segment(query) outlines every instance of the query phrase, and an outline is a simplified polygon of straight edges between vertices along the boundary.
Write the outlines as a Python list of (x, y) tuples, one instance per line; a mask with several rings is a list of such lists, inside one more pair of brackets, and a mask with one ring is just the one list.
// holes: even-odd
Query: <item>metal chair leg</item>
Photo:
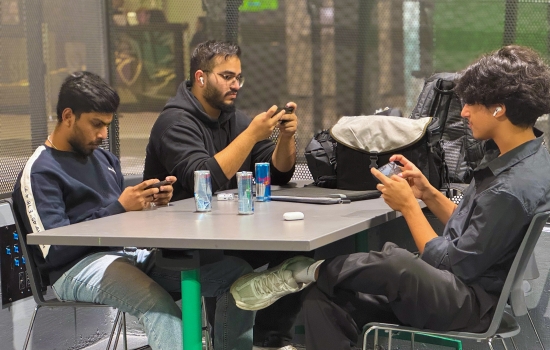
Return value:
[(123, 337), (124, 350), (128, 350), (127, 335), (126, 320), (126, 316), (124, 311), (122, 314), (122, 319), (124, 332)]
[(415, 341), (414, 339), (415, 333), (411, 333), (411, 350), (414, 350), (415, 346)]
[(528, 311), (527, 314), (529, 320), (533, 328), (535, 334), (537, 338), (542, 349), (545, 350), (545, 348), (541, 339), (538, 333), (534, 323)]
[(391, 349), (392, 347), (392, 330), (389, 330), (388, 339), (388, 349)]
[(209, 325), (204, 298), (205, 297), (201, 297), (202, 321), (202, 328), (204, 336), (204, 349), (209, 350), (213, 350), (212, 341), (210, 334)]
[(488, 339), (488, 345), (491, 350), (494, 350), (494, 348), (492, 344), (492, 338)]
[[(121, 315), (121, 311), (119, 310), (118, 309), (114, 322), (109, 339), (108, 341), (106, 350), (110, 350), (112, 341)], [(116, 350), (117, 345), (115, 342), (115, 345), (114, 350)]]
[(500, 338), (503, 345), (505, 349), (506, 350), (508, 350), (508, 348), (505, 342), (504, 338)]
[(513, 338), (514, 337), (510, 337), (510, 339), (513, 345), (515, 350), (519, 350), (518, 349)]
[(120, 336), (123, 326), (124, 321), (125, 323), (124, 312), (122, 315), (121, 322), (118, 324), (117, 331), (114, 344), (114, 348), (115, 350), (118, 346)]
[(30, 338), (31, 333), (34, 325), (35, 320), (38, 310), (41, 307), (38, 305), (36, 305), (32, 315), (30, 323), (26, 336), (23, 348), (23, 350), (25, 350), (27, 349)]

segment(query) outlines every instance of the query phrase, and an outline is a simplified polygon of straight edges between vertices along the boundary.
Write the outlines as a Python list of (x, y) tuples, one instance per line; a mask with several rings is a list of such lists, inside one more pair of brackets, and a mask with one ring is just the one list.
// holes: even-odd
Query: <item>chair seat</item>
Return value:
[(514, 317), (507, 312), (504, 312), (501, 322), (496, 334), (503, 338), (507, 338), (515, 336), (520, 333), (521, 327), (517, 322)]

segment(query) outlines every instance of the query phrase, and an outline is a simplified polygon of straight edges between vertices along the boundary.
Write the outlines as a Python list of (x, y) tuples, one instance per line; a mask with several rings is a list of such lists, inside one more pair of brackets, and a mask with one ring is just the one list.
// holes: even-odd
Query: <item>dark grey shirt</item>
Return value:
[(449, 219), (442, 235), (433, 239), (426, 244), (422, 259), (437, 268), (450, 271), (467, 284), (478, 285), (488, 292), (494, 294), (500, 293), (513, 260), (530, 222), (535, 214), (544, 211), (550, 210), (550, 156), (543, 144), (543, 137), (527, 142), (499, 157), (499, 151), (493, 141), (489, 141), (485, 157), (474, 173), (474, 179), (464, 193), (464, 197)]

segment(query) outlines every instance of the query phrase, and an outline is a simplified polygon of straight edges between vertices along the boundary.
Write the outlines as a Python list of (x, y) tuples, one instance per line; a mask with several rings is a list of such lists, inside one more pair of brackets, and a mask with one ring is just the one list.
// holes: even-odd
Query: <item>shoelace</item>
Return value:
[(280, 271), (276, 271), (265, 275), (259, 276), (261, 278), (256, 278), (253, 283), (253, 288), (255, 293), (261, 295), (270, 294), (275, 291), (279, 292), (280, 291), (285, 291), (289, 290), (285, 281), (280, 275)]

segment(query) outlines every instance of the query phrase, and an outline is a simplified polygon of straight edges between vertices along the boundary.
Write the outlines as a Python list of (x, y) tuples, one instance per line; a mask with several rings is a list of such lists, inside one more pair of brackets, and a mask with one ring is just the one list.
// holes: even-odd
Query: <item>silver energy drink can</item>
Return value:
[(243, 171), (235, 173), (237, 177), (238, 191), (238, 213), (246, 215), (254, 213), (253, 190), (252, 192), (253, 180), (253, 172)]
[(255, 176), (256, 188), (256, 200), (260, 202), (266, 202), (271, 200), (271, 189), (270, 185), (271, 181), (270, 176), (270, 163), (255, 163), (255, 172), (256, 178)]
[(206, 170), (199, 171), (194, 171), (194, 196), (196, 207), (197, 212), (207, 212), (211, 211), (212, 196), (212, 192), (210, 171)]

